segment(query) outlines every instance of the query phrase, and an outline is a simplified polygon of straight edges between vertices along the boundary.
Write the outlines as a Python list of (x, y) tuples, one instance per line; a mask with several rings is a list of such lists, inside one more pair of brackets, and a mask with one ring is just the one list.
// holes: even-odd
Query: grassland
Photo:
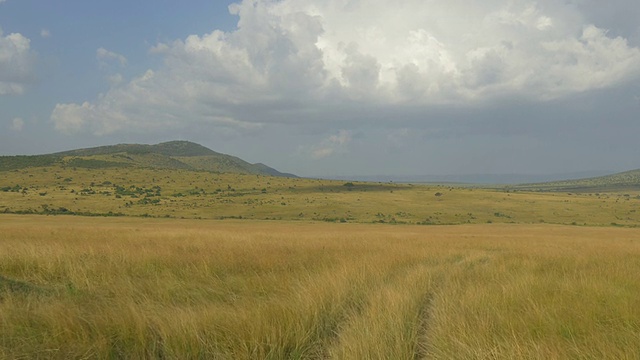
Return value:
[(37, 214), (59, 215), (64, 214), (112, 216), (137, 216), (166, 218), (284, 220), (438, 225), (453, 224), (510, 223), (528, 224), (547, 223), (573, 225), (608, 226), (615, 225), (632, 227), (640, 224), (640, 190), (588, 192), (542, 192), (513, 189), (483, 189), (447, 186), (382, 183), (366, 183), (274, 177), (259, 175), (227, 174), (179, 169), (109, 168), (95, 169), (57, 165), (0, 172), (0, 213)]
[(223, 221), (123, 218), (50, 217), (25, 215), (0, 215), (0, 358), (152, 358), (281, 359), (285, 358), (386, 359), (569, 359), (640, 359), (640, 233), (638, 229), (580, 227), (543, 224), (529, 225), (493, 224), (454, 226), (391, 226), (379, 224), (338, 224), (303, 222)]
[[(170, 168), (144, 168), (125, 158), (102, 154), (0, 171), (0, 358), (67, 358), (364, 359), (640, 359), (640, 213), (640, 188), (612, 186), (593, 180), (590, 186), (561, 183), (540, 188), (484, 189), (452, 186), (349, 182), (196, 171), (173, 164)], [(162, 167), (173, 161), (197, 167), (202, 159), (188, 152), (184, 160), (143, 153), (126, 155)]]

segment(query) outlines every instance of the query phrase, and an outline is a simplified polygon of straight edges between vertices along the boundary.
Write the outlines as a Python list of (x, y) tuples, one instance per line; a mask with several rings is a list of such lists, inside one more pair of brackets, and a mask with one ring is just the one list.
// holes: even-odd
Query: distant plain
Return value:
[(63, 167), (59, 165), (4, 171), (0, 182), (0, 213), (77, 215), (102, 216), (130, 216), (212, 219), (294, 220), (340, 222), (440, 225), (491, 223), (511, 223), (526, 224), (543, 223), (598, 226), (637, 226), (640, 222), (640, 190), (632, 188), (608, 191), (600, 186), (592, 191), (588, 188), (568, 191), (538, 191), (539, 185), (485, 189), (466, 186), (381, 183), (368, 183), (268, 176), (173, 169)]

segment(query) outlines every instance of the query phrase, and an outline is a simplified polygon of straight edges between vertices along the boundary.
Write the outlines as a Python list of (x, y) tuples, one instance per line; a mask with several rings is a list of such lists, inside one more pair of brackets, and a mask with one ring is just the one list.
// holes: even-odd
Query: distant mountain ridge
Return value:
[[(600, 171), (547, 175), (520, 175), (516, 174), (510, 175), (455, 175), (395, 176), (374, 176), (330, 177), (334, 180), (350, 180), (376, 182), (422, 183), (430, 183), (447, 184), (463, 186), (474, 186), (523, 190), (528, 191), (542, 191), (595, 192), (618, 191), (631, 190), (636, 191), (640, 190), (640, 169), (611, 174)], [(552, 180), (562, 178), (567, 180)]]
[(154, 153), (167, 156), (176, 157), (206, 156), (213, 155), (223, 155), (196, 143), (185, 141), (171, 141), (153, 145), (139, 144), (120, 144), (73, 150), (55, 153), (51, 155), (72, 156), (82, 156), (105, 155), (118, 153), (143, 154)]
[(357, 176), (335, 176), (329, 177), (329, 179), (349, 181), (348, 180), (376, 182), (418, 183), (460, 184), (479, 185), (510, 185), (554, 182), (562, 180), (590, 178), (600, 176), (611, 175), (613, 171), (587, 171), (583, 172), (550, 174), (469, 174), (447, 175), (379, 175)]
[(632, 190), (640, 190), (640, 169), (633, 170), (602, 176), (579, 179), (528, 184), (520, 184), (513, 187), (517, 189), (548, 191), (562, 191), (585, 192)]
[(294, 175), (281, 172), (261, 163), (252, 164), (237, 157), (216, 152), (199, 144), (187, 141), (171, 141), (153, 145), (139, 144), (120, 144), (72, 150), (43, 155), (25, 156), (0, 156), (0, 171), (13, 170), (37, 166), (48, 166), (59, 164), (67, 166), (91, 168), (122, 167), (132, 167), (178, 169), (199, 170), (227, 173), (234, 173), (264, 175), (283, 177), (298, 177)]

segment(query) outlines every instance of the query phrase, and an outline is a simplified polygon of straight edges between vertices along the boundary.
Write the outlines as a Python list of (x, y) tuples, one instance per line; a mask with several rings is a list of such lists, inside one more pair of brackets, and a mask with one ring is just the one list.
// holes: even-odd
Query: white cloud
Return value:
[[(190, 94), (184, 95), (181, 87), (170, 88), (173, 84), (164, 78), (158, 78), (155, 72), (150, 70), (122, 86), (115, 86), (107, 94), (101, 94), (95, 103), (84, 102), (83, 104), (57, 104), (52, 113), (51, 118), (57, 130), (69, 134), (76, 133), (86, 130), (98, 135), (103, 135), (122, 130), (167, 131), (179, 128), (183, 125), (184, 117), (198, 111), (198, 99), (189, 99)], [(203, 114), (203, 121), (208, 121), (223, 126), (248, 129), (257, 128), (257, 124), (241, 122), (222, 114)], [(162, 88), (166, 91), (157, 91)]]
[(0, 29), (0, 95), (15, 95), (23, 94), (26, 90), (27, 85), (33, 81), (34, 75), (34, 59), (35, 55), (31, 52), (29, 39), (18, 33), (13, 33), (6, 35), (3, 34), (2, 29)]
[(20, 118), (14, 118), (12, 121), (10, 129), (17, 132), (21, 132), (24, 126), (24, 120)]
[(311, 156), (315, 159), (320, 159), (324, 158), (340, 153), (345, 153), (352, 139), (352, 135), (350, 131), (344, 130), (340, 130), (337, 134), (333, 135), (322, 141), (322, 143), (316, 146), (311, 149)]
[(115, 74), (107, 76), (107, 80), (108, 82), (112, 87), (115, 86), (122, 84), (124, 81), (124, 80), (123, 76), (119, 73)]
[[(195, 35), (170, 43), (157, 44), (151, 51), (164, 58), (164, 66), (116, 87), (88, 105), (58, 104), (51, 118), (64, 129), (69, 122), (102, 134), (123, 130), (186, 126), (195, 123), (244, 128), (271, 122), (366, 120), (360, 109), (374, 106), (401, 109), (408, 105), (420, 108), (446, 104), (460, 105), (494, 103), (513, 96), (535, 101), (563, 98), (572, 94), (621, 85), (640, 78), (640, 49), (630, 46), (624, 38), (609, 36), (606, 30), (588, 23), (575, 5), (549, 0), (533, 1), (527, 0), (470, 2), (463, 0), (402, 0), (393, 4), (380, 0), (328, 0), (320, 2), (309, 0), (245, 0), (229, 8), (239, 19), (237, 30), (230, 32), (215, 31), (201, 36)], [(126, 64), (125, 57), (100, 48), (97, 58)], [(328, 150), (317, 154), (327, 156), (331, 154)]]
[(105, 73), (104, 77), (108, 84), (113, 88), (124, 83), (124, 77), (119, 73), (117, 71), (126, 66), (128, 62), (127, 58), (120, 54), (113, 52), (101, 47), (96, 52), (96, 56), (101, 72)]
[(89, 102), (85, 102), (81, 105), (73, 104), (57, 104), (51, 117), (52, 121), (55, 123), (55, 128), (61, 132), (69, 134), (79, 132), (87, 122), (94, 120), (92, 117), (95, 110), (95, 106), (88, 103)]
[(120, 54), (107, 50), (101, 47), (96, 50), (96, 57), (101, 65), (102, 66), (107, 66), (112, 63), (115, 63), (121, 66), (125, 66), (127, 63), (126, 57)]

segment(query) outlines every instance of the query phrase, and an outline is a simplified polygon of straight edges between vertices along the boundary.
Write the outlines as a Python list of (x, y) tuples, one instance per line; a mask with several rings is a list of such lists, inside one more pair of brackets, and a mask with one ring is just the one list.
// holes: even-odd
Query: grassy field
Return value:
[(640, 359), (640, 212), (640, 189), (593, 186), (598, 192), (567, 190), (567, 184), (548, 185), (543, 193), (532, 188), (488, 189), (450, 186), (350, 182), (220, 173), (182, 169), (91, 166), (96, 160), (0, 172), (0, 358), (151, 358), (280, 359), (284, 358), (385, 359)]
[(72, 214), (110, 216), (134, 216), (174, 218), (282, 220), (439, 225), (454, 224), (513, 223), (528, 224), (547, 223), (573, 225), (620, 226), (637, 226), (640, 222), (640, 190), (589, 193), (581, 192), (539, 192), (445, 186), (384, 183), (368, 183), (273, 177), (258, 175), (221, 174), (201, 171), (129, 168), (112, 168), (94, 169), (54, 166), (0, 172), (0, 213), (38, 214)]
[(640, 230), (631, 228), (495, 224), (447, 226), (391, 226), (379, 224), (337, 224), (303, 221), (217, 221), (135, 218), (101, 218), (17, 215), (0, 215), (0, 358), (153, 358), (280, 359), (284, 358), (387, 359), (568, 359), (640, 359)]

